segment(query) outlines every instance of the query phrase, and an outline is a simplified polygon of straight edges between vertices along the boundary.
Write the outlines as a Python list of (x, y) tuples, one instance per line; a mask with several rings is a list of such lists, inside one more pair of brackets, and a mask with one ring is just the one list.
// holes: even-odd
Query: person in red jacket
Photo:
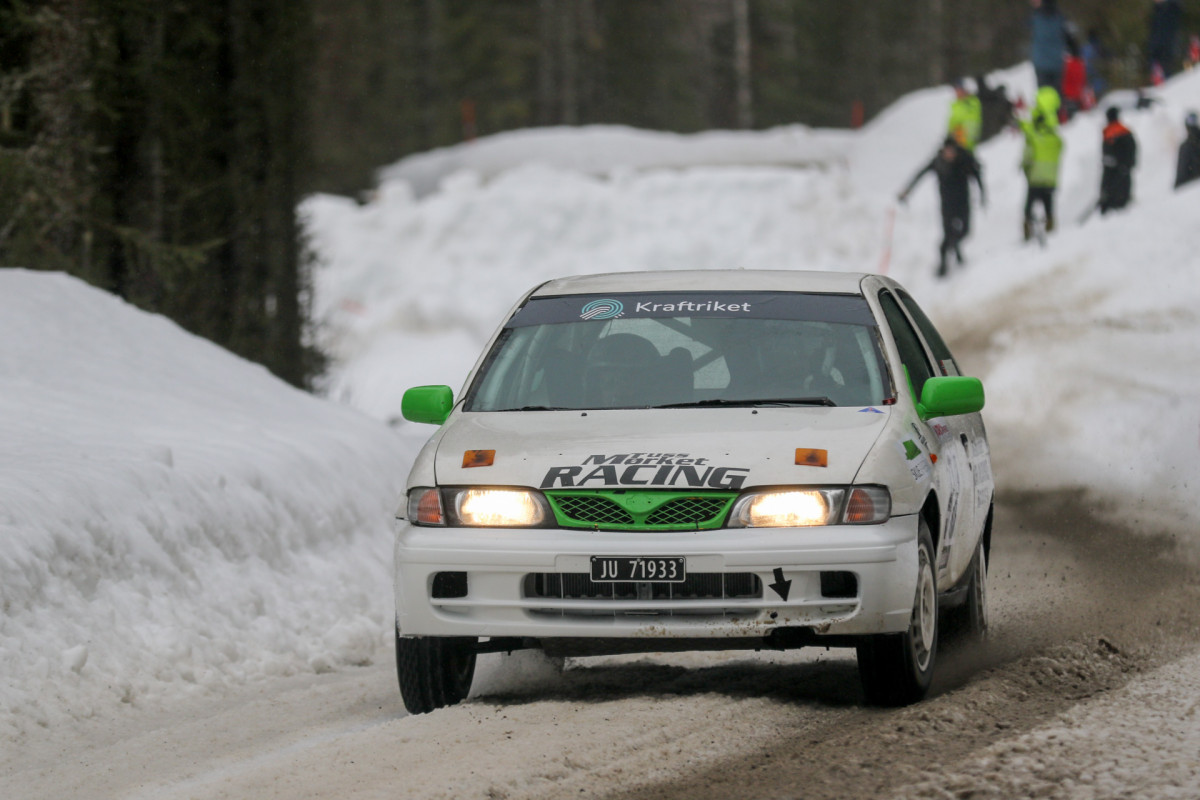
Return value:
[(1200, 63), (1200, 35), (1194, 33), (1190, 35), (1187, 51), (1184, 60), (1184, 68), (1188, 70), (1196, 68)]
[(1067, 55), (1065, 56), (1061, 90), (1062, 102), (1062, 114), (1060, 120), (1064, 122), (1072, 117), (1077, 112), (1087, 108), (1085, 101), (1085, 89), (1087, 85), (1086, 65), (1081, 56), (1079, 46), (1074, 37), (1067, 37)]

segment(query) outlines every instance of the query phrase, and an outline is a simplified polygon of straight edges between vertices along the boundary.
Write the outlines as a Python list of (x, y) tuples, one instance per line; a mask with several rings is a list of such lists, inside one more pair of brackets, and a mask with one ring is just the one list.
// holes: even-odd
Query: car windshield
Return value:
[(645, 294), (575, 295), (531, 299), (508, 320), (467, 393), (465, 411), (568, 410), (717, 406), (869, 406), (884, 403), (890, 383), (879, 352), (878, 329), (864, 297), (856, 295), (748, 292), (686, 292)]

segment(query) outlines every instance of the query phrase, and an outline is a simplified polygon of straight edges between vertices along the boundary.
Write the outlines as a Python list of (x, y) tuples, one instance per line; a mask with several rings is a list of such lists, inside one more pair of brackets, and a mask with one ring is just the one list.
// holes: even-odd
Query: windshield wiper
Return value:
[(496, 409), (499, 411), (517, 411), (521, 412), (528, 411), (543, 411), (566, 410), (576, 410), (563, 407), (556, 407), (541, 405), (530, 405), (516, 408)]
[(805, 405), (837, 407), (837, 403), (825, 396), (814, 396), (812, 397), (789, 398), (751, 399), (721, 399), (717, 398), (699, 401), (659, 405), (652, 408), (664, 408), (711, 407), (717, 406), (728, 407), (792, 406)]
[(792, 398), (761, 400), (755, 401), (755, 405), (781, 406), (810, 405), (836, 407), (837, 403), (827, 396), (809, 396), (811, 397)]

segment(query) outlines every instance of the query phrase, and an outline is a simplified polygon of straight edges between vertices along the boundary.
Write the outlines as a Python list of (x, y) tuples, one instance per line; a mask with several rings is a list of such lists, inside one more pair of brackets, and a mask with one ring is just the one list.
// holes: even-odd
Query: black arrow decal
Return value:
[(774, 568), (775, 583), (768, 585), (786, 602), (790, 590), (791, 580), (785, 580), (782, 568)]

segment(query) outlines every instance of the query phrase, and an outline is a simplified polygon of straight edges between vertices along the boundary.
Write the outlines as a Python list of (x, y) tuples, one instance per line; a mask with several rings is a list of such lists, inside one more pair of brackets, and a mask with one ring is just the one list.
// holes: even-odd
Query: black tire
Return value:
[(439, 708), (456, 704), (466, 698), (469, 692), (476, 664), (475, 639), (466, 637), (403, 637), (396, 631), (396, 663), (400, 692), (406, 709), (412, 714), (427, 713)]
[(986, 641), (989, 628), (989, 619), (987, 607), (987, 554), (982, 536), (970, 567), (966, 597), (962, 605), (944, 610), (942, 632), (948, 642), (967, 645), (979, 645)]
[(927, 523), (921, 517), (918, 530), (918, 571), (917, 586), (909, 629), (905, 633), (870, 636), (858, 645), (857, 654), (860, 677), (867, 701), (872, 705), (899, 706), (911, 704), (924, 698), (930, 686), (938, 648), (938, 597), (933, 543)]

